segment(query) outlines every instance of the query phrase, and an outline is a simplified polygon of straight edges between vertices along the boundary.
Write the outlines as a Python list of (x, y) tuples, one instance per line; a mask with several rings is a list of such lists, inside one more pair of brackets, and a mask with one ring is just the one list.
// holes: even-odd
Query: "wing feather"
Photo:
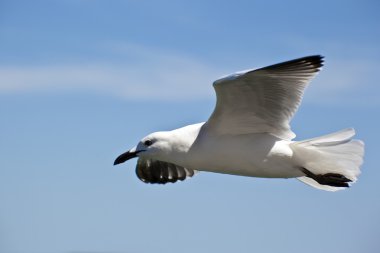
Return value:
[(283, 139), (291, 139), (296, 136), (290, 129), (289, 122), (296, 112), (301, 101), (305, 89), (312, 78), (313, 78), (323, 65), (323, 56), (316, 55), (301, 58), (254, 70), (250, 70), (233, 74), (215, 81), (213, 85), (217, 96), (217, 102), (213, 113), (204, 127), (216, 134), (242, 134), (267, 132)]
[(169, 182), (173, 183), (178, 181), (178, 180), (182, 181), (194, 175), (196, 171), (191, 169), (185, 168), (174, 164), (161, 161), (157, 160), (149, 159), (139, 158), (136, 168), (136, 173), (139, 179), (145, 183), (158, 184), (165, 184)]

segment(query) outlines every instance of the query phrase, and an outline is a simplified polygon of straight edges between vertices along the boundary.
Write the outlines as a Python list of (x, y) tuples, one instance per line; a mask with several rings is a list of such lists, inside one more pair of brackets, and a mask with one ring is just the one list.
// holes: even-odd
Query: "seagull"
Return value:
[(262, 178), (295, 178), (306, 184), (321, 190), (332, 191), (346, 189), (357, 180), (363, 160), (364, 152), (364, 142), (353, 139), (355, 131), (352, 127), (330, 134), (306, 140), (294, 141), (295, 134), (291, 130), (289, 123), (300, 105), (305, 88), (323, 66), (323, 56), (313, 55), (276, 64), (261, 68), (237, 72), (214, 81), (213, 85), (217, 97), (215, 109), (207, 122), (190, 125), (170, 131), (154, 132), (141, 139), (135, 147), (117, 157), (113, 165), (123, 163), (132, 158), (138, 157), (136, 172), (138, 178), (145, 183), (158, 184), (174, 183), (191, 177), (201, 171)]

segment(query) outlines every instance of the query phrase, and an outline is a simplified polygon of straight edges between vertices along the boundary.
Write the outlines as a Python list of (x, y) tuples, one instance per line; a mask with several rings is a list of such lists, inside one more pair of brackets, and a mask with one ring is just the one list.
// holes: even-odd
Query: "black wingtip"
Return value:
[[(304, 60), (315, 66), (319, 68), (323, 66), (324, 66), (324, 59), (325, 57), (321, 55), (310, 55), (312, 56), (308, 56), (301, 58), (297, 59), (300, 60)], [(295, 62), (297, 60), (296, 58)]]
[(323, 66), (324, 64), (324, 59), (325, 57), (321, 55), (309, 55), (311, 56), (307, 56), (288, 61), (283, 63), (284, 64), (286, 63), (290, 65), (293, 64), (304, 64), (306, 63), (311, 65), (316, 68), (319, 68)]
[(254, 71), (264, 70), (271, 71), (283, 71), (287, 72), (292, 71), (301, 71), (318, 72), (324, 64), (324, 56), (320, 55), (309, 55), (311, 56), (307, 56), (275, 64), (255, 70)]

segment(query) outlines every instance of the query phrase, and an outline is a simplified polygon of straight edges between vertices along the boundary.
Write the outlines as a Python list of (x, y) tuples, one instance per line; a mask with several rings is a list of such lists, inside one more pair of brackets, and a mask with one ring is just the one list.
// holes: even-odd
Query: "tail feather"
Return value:
[[(307, 140), (292, 143), (293, 151), (299, 165), (314, 174), (319, 178), (324, 175), (332, 175), (330, 174), (341, 175), (348, 179), (353, 183), (356, 181), (360, 173), (360, 167), (363, 163), (364, 149), (364, 143), (359, 140), (353, 140), (352, 138), (355, 134), (354, 129), (350, 128), (338, 132), (315, 138)], [(345, 189), (345, 187), (339, 187), (331, 185), (325, 185), (316, 181), (316, 177), (312, 178), (310, 175), (305, 174), (305, 176), (297, 178), (301, 181), (316, 188), (331, 191)]]
[(352, 138), (355, 134), (355, 130), (352, 128), (347, 128), (333, 133), (318, 137), (297, 142), (297, 145), (303, 145), (307, 146), (314, 145), (319, 146), (319, 145), (323, 146), (327, 146), (334, 145), (346, 142), (352, 139)]
[(328, 191), (335, 191), (345, 189), (345, 187), (337, 187), (326, 185), (322, 185), (317, 182), (311, 178), (304, 176), (302, 177), (298, 177), (297, 179), (302, 182), (317, 189)]

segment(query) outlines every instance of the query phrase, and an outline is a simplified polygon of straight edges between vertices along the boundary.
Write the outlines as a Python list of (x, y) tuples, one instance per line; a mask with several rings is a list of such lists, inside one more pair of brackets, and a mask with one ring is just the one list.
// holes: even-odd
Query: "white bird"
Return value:
[(213, 84), (217, 98), (215, 109), (207, 122), (190, 125), (170, 131), (163, 131), (150, 134), (140, 140), (137, 146), (122, 154), (115, 160), (114, 165), (122, 163), (134, 157), (139, 157), (136, 168), (136, 174), (142, 182), (164, 184), (192, 177), (197, 171), (203, 171), (263, 178), (295, 178), (315, 188), (330, 191), (344, 189), (357, 180), (363, 160), (364, 152), (364, 142), (352, 139), (355, 134), (354, 129), (350, 128), (324, 136), (302, 141), (291, 141), (296, 136), (291, 130), (289, 124), (301, 101), (305, 89), (310, 81), (319, 71), (323, 64), (323, 56), (316, 55), (301, 58), (257, 69), (238, 72), (216, 80)]

